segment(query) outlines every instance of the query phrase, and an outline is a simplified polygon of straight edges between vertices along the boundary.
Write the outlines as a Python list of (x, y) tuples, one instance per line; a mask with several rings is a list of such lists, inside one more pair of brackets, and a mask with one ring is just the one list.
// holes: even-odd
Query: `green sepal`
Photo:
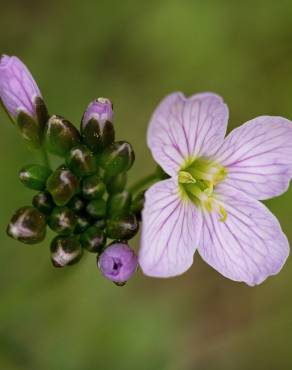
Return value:
[(86, 208), (87, 213), (93, 218), (103, 218), (106, 214), (106, 202), (102, 199), (94, 199), (89, 202)]
[(118, 141), (109, 146), (102, 154), (99, 160), (100, 165), (106, 172), (106, 176), (112, 177), (118, 175), (119, 173), (128, 171), (134, 163), (135, 157), (134, 152), (131, 145), (127, 142), (123, 141)]
[(52, 264), (56, 267), (63, 267), (73, 265), (77, 263), (81, 258), (83, 254), (83, 249), (80, 243), (76, 237), (72, 236), (56, 236), (52, 241), (50, 246), (51, 258)]
[(126, 172), (122, 172), (115, 176), (109, 177), (106, 172), (104, 180), (106, 184), (108, 193), (111, 194), (113, 194), (121, 192), (125, 189), (127, 182), (127, 177), (128, 177)]
[(45, 103), (43, 99), (40, 97), (36, 97), (35, 102), (34, 100), (36, 112), (38, 122), (40, 127), (41, 135), (44, 133), (45, 125), (49, 118), (49, 114)]
[(48, 220), (48, 224), (51, 229), (57, 233), (63, 235), (68, 235), (74, 232), (77, 220), (75, 214), (70, 208), (66, 207), (55, 207), (52, 212)]
[(19, 208), (12, 217), (10, 222), (7, 228), (7, 234), (14, 239), (22, 242), (26, 244), (35, 244), (40, 242), (44, 240), (46, 233), (46, 219), (45, 215), (35, 208), (30, 206)]
[(95, 226), (91, 226), (81, 235), (80, 240), (82, 246), (90, 252), (95, 253), (100, 253), (102, 249), (106, 243), (106, 237), (104, 231), (99, 228)]
[(128, 240), (134, 237), (137, 233), (139, 229), (139, 224), (135, 215), (134, 214), (130, 214), (119, 218), (111, 219), (107, 220), (106, 233), (108, 237), (112, 239), (123, 240)]
[(71, 149), (79, 144), (81, 139), (78, 131), (72, 123), (60, 116), (54, 115), (49, 118), (46, 124), (45, 129), (45, 141), (46, 147), (48, 151), (58, 156), (65, 157)]
[(131, 193), (125, 190), (123, 192), (117, 193), (110, 196), (107, 202), (107, 215), (109, 218), (120, 217), (118, 216), (123, 216), (129, 213), (129, 210), (131, 205), (132, 197)]
[(103, 196), (106, 190), (105, 184), (103, 182), (99, 177), (98, 175), (93, 175), (88, 177), (87, 177), (83, 180), (82, 185), (82, 192), (83, 196), (87, 199), (92, 199), (99, 198)]
[(20, 111), (17, 116), (16, 121), (18, 127), (21, 133), (22, 137), (27, 143), (31, 148), (38, 149), (41, 147), (42, 143), (42, 136), (40, 127), (37, 121), (23, 111)]
[(86, 123), (84, 129), (81, 124), (81, 133), (83, 141), (94, 153), (99, 153), (115, 141), (115, 133), (113, 124), (111, 122), (107, 121), (103, 123), (99, 123), (96, 119), (92, 118)]
[(80, 177), (87, 176), (96, 172), (97, 170), (97, 165), (96, 160), (92, 153), (88, 148), (83, 145), (79, 145), (74, 147), (73, 147), (67, 155), (66, 158), (66, 163), (73, 173)]
[(55, 205), (51, 196), (49, 192), (45, 191), (41, 191), (33, 197), (32, 202), (33, 206), (41, 212), (47, 215), (51, 213), (51, 212), (55, 206)]
[(47, 181), (47, 189), (52, 196), (54, 201), (58, 206), (62, 206), (68, 203), (78, 190), (79, 188), (79, 179), (68, 169), (64, 168), (60, 168), (51, 174)]
[(52, 172), (48, 167), (41, 165), (35, 164), (31, 164), (33, 165), (27, 165), (22, 168), (19, 173), (19, 178), (22, 183), (27, 187), (31, 189), (38, 190), (44, 190), (46, 186), (46, 182), (48, 178), (51, 174)]

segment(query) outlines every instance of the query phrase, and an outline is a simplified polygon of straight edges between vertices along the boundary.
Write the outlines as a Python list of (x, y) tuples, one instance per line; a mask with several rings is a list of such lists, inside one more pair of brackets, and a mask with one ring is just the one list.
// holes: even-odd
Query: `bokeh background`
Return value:
[[(36, 155), (27, 150), (15, 129), (1, 111), (0, 140), (0, 300), (0, 368), (4, 370), (90, 370), (94, 369), (185, 370), (277, 369), (288, 370), (292, 368), (292, 262), (291, 258), (280, 274), (254, 289), (225, 279), (197, 258), (192, 268), (184, 275), (175, 279), (161, 280), (146, 278), (140, 272), (122, 289), (103, 279), (98, 272), (94, 256), (89, 254), (77, 266), (59, 270), (52, 268), (49, 258), (49, 237), (42, 245), (25, 246), (8, 238), (5, 233), (6, 224), (15, 209), (30, 202), (32, 194), (18, 183), (17, 172), (22, 165), (36, 161)], [(214, 91), (223, 95), (230, 109), (230, 129), (260, 114), (282, 115), (292, 119), (292, 2), (283, 0), (277, 2), (268, 0), (239, 1), (153, 0), (144, 1), (32, 0), (0, 0), (0, 48), (3, 53), (18, 55), (29, 66), (40, 86), (51, 112), (64, 115), (78, 125), (82, 114), (89, 101), (98, 96), (108, 96), (114, 101), (117, 137), (130, 141), (135, 146), (137, 159), (130, 176), (131, 181), (150, 172), (155, 166), (144, 141), (149, 116), (160, 99), (169, 92), (181, 90), (188, 94), (203, 91)], [(280, 220), (283, 228), (292, 243), (292, 188), (286, 194), (266, 203)]]

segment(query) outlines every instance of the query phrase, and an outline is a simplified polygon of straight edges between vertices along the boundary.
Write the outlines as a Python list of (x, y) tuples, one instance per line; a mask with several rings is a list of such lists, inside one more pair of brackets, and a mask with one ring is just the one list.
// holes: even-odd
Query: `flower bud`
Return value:
[(91, 226), (81, 235), (80, 239), (81, 245), (85, 248), (90, 252), (97, 253), (101, 251), (104, 246), (106, 242), (106, 237), (104, 231), (103, 231), (99, 228), (95, 226)]
[(141, 222), (141, 213), (143, 209), (145, 200), (145, 191), (142, 191), (136, 195), (131, 205), (131, 212), (135, 214), (139, 222), (140, 220)]
[(66, 207), (55, 207), (50, 216), (48, 222), (49, 227), (54, 231), (59, 234), (63, 235), (67, 235), (72, 234), (74, 230), (77, 222), (76, 217), (74, 213), (70, 208)]
[(51, 256), (51, 261), (55, 267), (64, 267), (68, 265), (72, 265), (76, 263), (82, 258), (83, 250), (77, 238), (73, 236), (56, 236), (52, 241), (50, 246)]
[(4, 108), (13, 121), (17, 122), (23, 137), (32, 147), (39, 147), (41, 144), (44, 124), (47, 118), (47, 111), (39, 89), (31, 74), (25, 65), (15, 56), (10, 57), (6, 55), (2, 55), (0, 58), (0, 100), (2, 103)]
[(125, 216), (108, 220), (107, 219), (106, 232), (107, 236), (111, 239), (126, 240), (128, 240), (134, 237), (137, 233), (139, 229), (139, 225), (136, 216), (132, 214)]
[(47, 189), (52, 196), (54, 201), (58, 206), (62, 206), (68, 203), (73, 196), (77, 191), (79, 187), (79, 181), (77, 177), (68, 169), (64, 168), (60, 168), (51, 174), (47, 181)]
[(107, 247), (98, 259), (98, 267), (103, 275), (108, 279), (114, 282), (119, 284), (124, 283), (130, 279), (137, 269), (138, 265), (137, 257), (134, 252), (127, 244), (121, 243), (114, 243), (108, 247)]
[(110, 196), (107, 202), (107, 213), (108, 217), (112, 218), (125, 215), (128, 214), (130, 207), (132, 199), (132, 194), (125, 190), (123, 192), (114, 194)]
[(104, 183), (100, 180), (99, 176), (95, 175), (93, 175), (84, 179), (82, 185), (82, 192), (83, 196), (87, 199), (93, 199), (102, 197), (105, 192), (106, 188)]
[(89, 202), (86, 208), (87, 213), (93, 218), (102, 218), (105, 216), (106, 212), (106, 202), (102, 199), (94, 199)]
[(135, 157), (134, 152), (131, 145), (127, 142), (123, 141), (119, 141), (114, 143), (106, 149), (102, 154), (100, 160), (100, 164), (102, 168), (106, 171), (106, 176), (110, 176), (109, 177), (118, 175), (119, 173), (128, 171), (134, 163)]
[(127, 174), (126, 172), (122, 172), (115, 176), (111, 177), (108, 177), (106, 174), (105, 180), (107, 188), (108, 193), (113, 194), (118, 193), (123, 191), (126, 185), (127, 181)]
[(33, 197), (32, 202), (33, 206), (41, 212), (47, 215), (50, 214), (53, 209), (55, 205), (51, 196), (47, 191), (42, 191), (44, 192), (40, 192)]
[(85, 206), (84, 200), (82, 199), (78, 196), (74, 196), (70, 201), (68, 204), (68, 207), (73, 210), (73, 211), (77, 213), (83, 210)]
[(78, 146), (73, 147), (68, 154), (66, 158), (66, 162), (68, 166), (72, 171), (76, 175), (81, 177), (89, 175), (94, 173), (97, 171), (97, 167), (96, 160), (93, 155), (91, 151), (86, 147), (82, 145), (78, 145)]
[(100, 219), (96, 221), (95, 220), (94, 226), (95, 226), (102, 230), (105, 229), (106, 225), (106, 221), (104, 219)]
[(62, 157), (66, 156), (71, 149), (72, 148), (80, 143), (80, 135), (78, 131), (72, 123), (60, 116), (54, 115), (47, 121), (45, 128), (45, 140), (48, 151), (52, 153)]
[(37, 190), (41, 190), (45, 189), (46, 185), (46, 182), (52, 171), (47, 167), (42, 165), (32, 164), (34, 165), (27, 165), (22, 168), (19, 173), (19, 177), (21, 182), (27, 187), (31, 189)]
[(89, 229), (90, 224), (87, 218), (81, 215), (78, 215), (77, 217), (75, 230), (74, 231), (75, 234), (80, 234), (84, 232), (88, 227)]
[(115, 134), (113, 124), (113, 115), (112, 106), (111, 102), (107, 99), (103, 98), (99, 98), (91, 103), (89, 105), (87, 109), (84, 114), (81, 124), (81, 133), (83, 140), (86, 144), (92, 151), (96, 153), (101, 151), (109, 145), (114, 142)]
[(46, 217), (40, 212), (36, 209), (32, 207), (26, 206), (28, 207), (23, 207), (16, 211), (12, 218), (7, 228), (7, 234), (14, 239), (15, 239), (27, 244), (35, 244), (41, 242), (45, 238), (46, 230)]

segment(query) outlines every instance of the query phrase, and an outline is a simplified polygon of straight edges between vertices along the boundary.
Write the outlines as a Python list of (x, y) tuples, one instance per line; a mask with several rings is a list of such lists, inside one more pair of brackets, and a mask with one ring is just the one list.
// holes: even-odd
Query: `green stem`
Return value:
[(43, 147), (39, 150), (41, 150), (42, 160), (44, 165), (51, 169), (49, 158), (46, 150), (45, 147)]
[(133, 193), (134, 194), (147, 188), (155, 182), (161, 180), (161, 179), (157, 173), (157, 171), (155, 171), (155, 172), (143, 178), (135, 183), (130, 187), (129, 186), (129, 191)]

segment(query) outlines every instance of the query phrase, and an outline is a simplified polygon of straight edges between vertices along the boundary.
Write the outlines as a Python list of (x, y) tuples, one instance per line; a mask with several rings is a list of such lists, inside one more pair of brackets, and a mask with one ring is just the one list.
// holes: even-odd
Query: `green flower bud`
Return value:
[(58, 206), (62, 206), (68, 203), (70, 200), (79, 189), (79, 181), (77, 177), (68, 169), (64, 168), (60, 168), (51, 174), (47, 181), (47, 189), (52, 196), (54, 201)]
[(93, 155), (91, 151), (86, 147), (82, 145), (79, 145), (72, 148), (66, 158), (66, 162), (68, 166), (72, 171), (74, 173), (78, 176), (81, 177), (89, 175), (94, 173), (97, 171), (97, 167), (96, 160)]
[(100, 164), (102, 168), (106, 171), (106, 176), (115, 176), (122, 172), (125, 172), (129, 170), (134, 162), (135, 158), (134, 152), (131, 145), (127, 142), (123, 141), (119, 141), (114, 143), (106, 149), (102, 154), (100, 160)]
[(82, 258), (83, 250), (77, 238), (73, 236), (56, 236), (52, 241), (50, 246), (51, 256), (51, 261), (55, 267), (63, 267), (72, 265), (76, 263)]
[(106, 221), (104, 219), (101, 219), (97, 220), (94, 224), (94, 226), (98, 227), (98, 228), (103, 230), (104, 228), (105, 230), (106, 225)]
[(53, 209), (55, 205), (51, 196), (47, 191), (42, 191), (44, 192), (40, 192), (33, 197), (32, 202), (33, 206), (39, 210), (41, 212), (47, 215), (50, 214)]
[(93, 218), (103, 218), (106, 214), (106, 202), (102, 199), (94, 199), (89, 202), (86, 208), (87, 213)]
[(72, 148), (80, 143), (80, 135), (78, 131), (72, 123), (62, 117), (56, 115), (52, 115), (46, 124), (45, 131), (45, 136), (46, 146), (49, 152), (64, 157), (70, 150)]
[(84, 179), (82, 183), (82, 192), (83, 196), (87, 199), (93, 199), (102, 197), (106, 190), (105, 184), (100, 180), (99, 176), (95, 175), (93, 175)]
[(46, 229), (46, 217), (39, 211), (33, 207), (27, 206), (28, 207), (23, 207), (16, 211), (16, 212), (12, 217), (10, 222), (7, 228), (7, 234), (14, 239), (15, 239), (27, 244), (35, 244), (40, 242), (45, 239)]
[(74, 232), (76, 234), (80, 234), (84, 232), (90, 225), (90, 224), (87, 218), (81, 215), (78, 215), (77, 217), (76, 226)]
[(80, 239), (81, 245), (85, 248), (90, 252), (96, 253), (101, 252), (101, 251), (104, 246), (106, 242), (106, 237), (104, 231), (95, 226), (91, 226), (81, 235)]
[(145, 200), (145, 191), (141, 191), (141, 192), (137, 194), (133, 200), (131, 207), (131, 212), (135, 214), (138, 220), (141, 221), (141, 213), (143, 209)]
[(31, 164), (33, 165), (27, 165), (22, 168), (19, 173), (19, 177), (21, 182), (27, 187), (31, 189), (37, 190), (41, 190), (45, 189), (46, 186), (46, 182), (48, 178), (52, 172), (48, 167), (41, 165), (35, 164)]
[(123, 240), (127, 240), (132, 238), (137, 234), (139, 227), (139, 225), (136, 216), (132, 214), (118, 218), (112, 219), (111, 219), (107, 221), (106, 233), (108, 237), (112, 239)]
[(106, 175), (105, 179), (104, 179), (106, 183), (108, 193), (113, 194), (121, 192), (124, 190), (127, 182), (127, 173), (125, 172), (123, 172), (113, 177), (109, 177)]
[(107, 213), (108, 217), (112, 218), (120, 216), (123, 216), (129, 213), (129, 211), (132, 199), (132, 194), (125, 190), (123, 192), (111, 195), (108, 200), (107, 203)]
[(83, 210), (85, 206), (85, 203), (83, 199), (78, 196), (74, 196), (67, 205), (67, 206), (75, 212), (77, 213)]
[(52, 212), (49, 218), (48, 223), (49, 227), (54, 231), (59, 234), (63, 235), (67, 235), (72, 234), (74, 230), (77, 222), (76, 217), (74, 213), (70, 208), (66, 207), (55, 207)]

